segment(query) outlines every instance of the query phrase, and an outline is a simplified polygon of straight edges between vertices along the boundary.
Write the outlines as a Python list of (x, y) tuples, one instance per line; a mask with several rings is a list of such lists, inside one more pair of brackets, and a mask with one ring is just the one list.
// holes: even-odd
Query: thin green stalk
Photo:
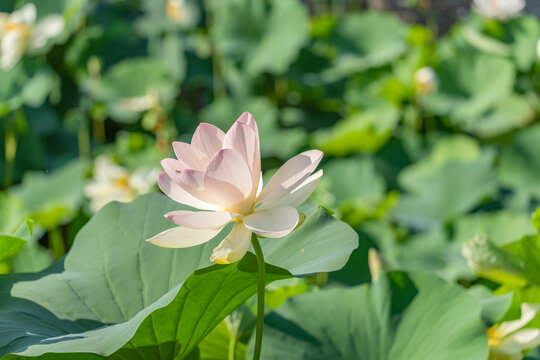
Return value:
[(52, 249), (55, 260), (60, 258), (64, 255), (66, 251), (63, 238), (61, 231), (62, 230), (58, 227), (49, 231), (49, 245)]
[(236, 347), (237, 339), (236, 341), (236, 336), (233, 334), (231, 334), (229, 345), (228, 354), (228, 360), (233, 360), (235, 359)]
[(16, 150), (17, 152), (17, 140), (16, 125), (14, 120), (10, 118), (4, 119), (5, 129), (5, 147), (4, 151), (5, 153), (5, 175), (4, 184), (6, 189), (10, 187), (13, 181), (14, 173)]
[(257, 236), (254, 232), (252, 235), (252, 244), (256, 254), (258, 269), (258, 282), (257, 305), (257, 313), (256, 334), (255, 345), (254, 349), (253, 360), (259, 360), (261, 352), (263, 331), (264, 319), (264, 309), (265, 301), (264, 303), (265, 289), (265, 264), (262, 249), (258, 240)]
[(86, 160), (90, 159), (90, 134), (88, 129), (85, 125), (81, 125), (79, 128), (78, 133), (78, 137), (79, 157), (82, 159)]

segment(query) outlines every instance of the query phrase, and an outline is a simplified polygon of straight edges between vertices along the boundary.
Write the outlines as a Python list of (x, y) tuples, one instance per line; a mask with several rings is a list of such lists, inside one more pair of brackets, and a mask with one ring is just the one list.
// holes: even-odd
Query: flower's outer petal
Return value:
[(191, 169), (200, 171), (204, 171), (206, 167), (208, 161), (204, 155), (194, 148), (189, 144), (182, 142), (176, 141), (172, 143), (173, 149), (177, 158), (180, 162), (184, 164), (183, 167), (186, 169)]
[(11, 22), (21, 24), (31, 25), (35, 22), (36, 18), (36, 8), (33, 3), (29, 3), (22, 7), (18, 10), (13, 12), (10, 17)]
[(188, 205), (198, 209), (205, 210), (222, 210), (222, 207), (211, 203), (206, 202), (193, 196), (180, 185), (172, 180), (167, 174), (166, 172), (163, 172), (158, 175), (158, 185), (162, 192), (166, 194), (170, 198), (180, 203)]
[(272, 200), (279, 198), (291, 192), (301, 184), (315, 170), (322, 158), (323, 154), (320, 150), (310, 150), (297, 155), (289, 160), (277, 170), (268, 183), (263, 189), (256, 202), (260, 202)]
[[(210, 187), (214, 186), (214, 180), (232, 185), (246, 198), (251, 192), (253, 188), (253, 182), (249, 168), (242, 156), (232, 149), (223, 149), (217, 152), (208, 164), (205, 174), (206, 175), (205, 182), (207, 188), (211, 193)], [(219, 190), (218, 188), (214, 188), (215, 192)]]
[(285, 236), (295, 228), (299, 220), (299, 216), (298, 212), (294, 207), (288, 206), (282, 206), (266, 210), (258, 211), (243, 218), (243, 222), (246, 228), (261, 236), (272, 238), (277, 238)]
[(530, 349), (535, 348), (540, 345), (540, 329), (534, 328), (527, 328), (529, 329), (524, 329), (516, 332), (509, 336), (509, 339), (516, 342), (520, 345), (521, 349)]
[(497, 330), (501, 337), (504, 337), (520, 329), (529, 323), (536, 315), (540, 309), (540, 305), (536, 304), (523, 303), (521, 306), (521, 318), (516, 320), (504, 322), (499, 325)]
[(32, 37), (30, 43), (30, 47), (34, 49), (38, 49), (46, 45), (47, 41), (61, 33), (64, 28), (65, 24), (63, 17), (58, 15), (51, 15), (44, 18), (44, 19), (37, 23), (32, 33)]
[(233, 219), (234, 215), (228, 212), (222, 211), (174, 211), (166, 214), (165, 217), (176, 224), (193, 229), (220, 229)]
[(284, 194), (280, 198), (274, 199), (267, 201), (263, 201), (257, 209), (261, 210), (266, 209), (278, 206), (288, 205), (293, 207), (297, 207), (306, 201), (315, 189), (319, 182), (323, 174), (323, 170), (321, 169), (314, 174), (309, 177), (302, 183), (297, 187), (289, 193)]
[(210, 258), (210, 260), (218, 264), (229, 264), (240, 260), (245, 254), (249, 248), (251, 240), (251, 232), (246, 227), (239, 223), (236, 223), (231, 232), (214, 250)]
[(207, 158), (210, 159), (217, 152), (222, 148), (223, 140), (225, 135), (223, 131), (217, 127), (211, 124), (207, 123), (200, 123), (193, 135), (191, 143), (192, 148), (196, 149)]
[(184, 248), (199, 245), (210, 240), (219, 233), (222, 229), (192, 229), (179, 226), (164, 231), (145, 241), (147, 241), (157, 246), (172, 248)]
[(3, 70), (8, 71), (12, 69), (16, 65), (23, 55), (25, 50), (25, 42), (23, 33), (19, 30), (13, 30), (6, 33), (1, 40), (0, 53), (0, 66)]
[[(258, 129), (254, 119), (249, 113), (244, 113), (233, 125), (225, 136), (223, 143), (223, 148), (233, 149), (237, 152), (244, 158), (250, 169), (252, 175), (253, 183), (256, 184), (259, 180), (259, 174), (261, 170), (260, 157), (260, 149)], [(256, 187), (254, 187), (254, 192), (256, 191)]]
[(182, 171), (186, 170), (185, 164), (182, 162), (176, 159), (171, 158), (168, 158), (161, 160), (161, 164), (164, 170), (170, 178), (174, 181), (179, 181), (179, 178)]

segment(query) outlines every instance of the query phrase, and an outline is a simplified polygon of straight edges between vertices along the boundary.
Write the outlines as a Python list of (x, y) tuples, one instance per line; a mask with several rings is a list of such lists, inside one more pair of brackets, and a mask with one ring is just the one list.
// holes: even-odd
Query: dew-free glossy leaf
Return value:
[[(137, 355), (146, 358), (182, 358), (188, 355), (213, 327), (235, 308), (255, 293), (257, 272), (254, 255), (250, 253), (242, 261), (229, 266), (211, 265), (209, 257), (213, 249), (226, 234), (227, 229), (207, 244), (186, 249), (169, 249), (153, 246), (143, 240), (173, 225), (162, 216), (167, 212), (187, 208), (159, 194), (148, 194), (129, 204), (111, 203), (95, 215), (76, 237), (73, 247), (66, 257), (44, 272), (33, 274), (8, 275), (0, 277), (0, 354), (18, 354), (22, 356), (38, 356), (53, 352), (56, 359), (73, 359), (76, 353), (90, 353), (119, 358), (132, 358)], [(308, 204), (303, 208), (307, 216), (303, 225), (283, 239), (265, 239), (261, 241), (268, 263), (282, 267), (268, 266), (267, 281), (322, 271), (332, 271), (343, 266), (353, 248), (357, 246), (356, 234), (346, 225), (334, 219), (323, 210)]]
[(471, 360), (486, 359), (488, 355), (488, 343), (485, 328), (480, 318), (481, 306), (477, 301), (456, 285), (447, 283), (433, 275), (425, 273), (407, 274), (394, 272), (382, 276), (374, 285), (364, 285), (347, 289), (335, 289), (306, 294), (290, 299), (282, 306), (265, 318), (265, 337), (263, 342), (262, 359), (311, 359), (404, 360), (419, 359), (442, 360)]

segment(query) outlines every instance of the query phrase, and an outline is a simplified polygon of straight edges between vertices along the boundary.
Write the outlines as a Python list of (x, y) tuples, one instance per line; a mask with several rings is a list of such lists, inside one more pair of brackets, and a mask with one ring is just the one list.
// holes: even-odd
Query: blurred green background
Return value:
[[(26, 49), (12, 68), (0, 70), (0, 177), (3, 190), (0, 194), (0, 247), (10, 247), (9, 255), (0, 264), (0, 272), (38, 271), (67, 252), (76, 233), (100, 207), (111, 200), (128, 201), (143, 193), (158, 190), (155, 181), (161, 159), (172, 155), (171, 141), (189, 141), (199, 122), (209, 122), (226, 130), (244, 110), (253, 113), (260, 127), (264, 171), (274, 169), (296, 153), (313, 147), (324, 151), (324, 176), (312, 199), (352, 225), (362, 237), (346, 268), (330, 276), (349, 285), (369, 281), (367, 250), (374, 246), (392, 269), (429, 270), (449, 280), (471, 281), (475, 278), (461, 254), (461, 244), (476, 234), (486, 234), (498, 246), (535, 232), (529, 217), (540, 201), (540, 126), (537, 121), (540, 104), (540, 62), (537, 51), (540, 25), (533, 5), (524, 13), (501, 20), (487, 18), (472, 10), (469, 1), (410, 1), (192, 0), (100, 1), (86, 0), (1, 1), (0, 10), (9, 14), (29, 3), (35, 4), (37, 25), (54, 15), (63, 17), (64, 27), (37, 48)], [(2, 52), (12, 45), (2, 33)]]

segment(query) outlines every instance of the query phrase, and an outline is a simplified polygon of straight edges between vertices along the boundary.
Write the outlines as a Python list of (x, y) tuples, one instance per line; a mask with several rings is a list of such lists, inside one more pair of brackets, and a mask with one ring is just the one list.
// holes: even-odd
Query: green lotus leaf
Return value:
[(265, 335), (261, 359), (314, 359), (403, 360), (418, 359), (451, 360), (457, 359), (468, 360), (486, 359), (488, 355), (488, 341), (485, 327), (481, 320), (481, 307), (477, 300), (470, 296), (458, 286), (445, 282), (432, 274), (424, 273), (409, 274), (393, 272), (381, 276), (376, 283), (345, 289), (334, 289), (305, 294), (291, 299), (265, 318)]
[[(98, 212), (78, 234), (71, 250), (66, 257), (41, 273), (4, 275), (0, 277), (0, 353), (5, 359), (50, 356), (59, 359), (81, 358), (85, 354), (94, 358), (108, 357), (113, 358), (186, 358), (197, 345), (222, 319), (256, 292), (257, 282), (257, 269), (255, 256), (249, 252), (241, 262), (230, 265), (214, 265), (208, 260), (213, 248), (223, 239), (228, 230), (222, 231), (215, 239), (200, 246), (184, 249), (169, 249), (153, 246), (144, 240), (172, 226), (162, 215), (170, 211), (187, 208), (160, 194), (148, 194), (129, 204), (111, 203)], [(357, 234), (345, 224), (332, 218), (327, 212), (307, 203), (300, 209), (307, 215), (303, 225), (285, 238), (261, 240), (268, 266), (267, 281), (338, 269), (344, 265), (350, 253), (357, 245)]]

